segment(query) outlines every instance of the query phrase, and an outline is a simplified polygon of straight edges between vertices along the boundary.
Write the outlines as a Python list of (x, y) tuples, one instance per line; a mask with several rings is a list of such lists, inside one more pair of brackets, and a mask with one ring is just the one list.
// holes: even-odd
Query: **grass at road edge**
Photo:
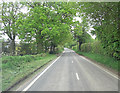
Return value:
[(74, 50), (75, 52), (81, 55), (91, 59), (99, 63), (103, 64), (103, 65), (112, 69), (118, 72), (120, 72), (120, 70), (118, 68), (118, 64), (120, 61), (119, 61), (114, 58), (107, 56), (99, 54), (92, 53), (88, 52), (82, 52)]
[[(8, 63), (7, 61), (7, 64), (5, 59), (8, 57), (6, 57), (4, 58), (3, 56), (3, 61), (5, 61), (5, 63), (2, 64), (2, 91), (4, 91), (14, 84), (18, 81), (23, 78), (27, 75), (35, 70), (40, 67), (56, 58), (57, 58), (57, 55), (53, 54), (47, 54), (43, 56), (39, 55), (34, 57), (36, 59), (32, 59), (28, 56), (25, 58), (27, 59), (21, 60), (21, 62), (14, 64), (16, 62), (14, 61), (18, 59), (18, 57), (22, 58), (19, 56), (15, 57), (11, 57), (13, 61), (13, 64), (12, 61), (10, 65), (10, 59)], [(24, 57), (26, 56), (21, 56)], [(7, 58), (9, 59), (11, 58)]]

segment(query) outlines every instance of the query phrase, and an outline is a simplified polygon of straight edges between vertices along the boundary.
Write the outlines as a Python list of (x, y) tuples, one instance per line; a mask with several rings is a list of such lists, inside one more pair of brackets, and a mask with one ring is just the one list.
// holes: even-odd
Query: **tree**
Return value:
[(75, 40), (77, 40), (78, 44), (79, 51), (80, 49), (81, 51), (81, 47), (82, 43), (84, 43), (88, 41), (90, 38), (91, 40), (91, 37), (87, 32), (89, 28), (88, 25), (88, 23), (87, 23), (85, 18), (83, 17), (84, 18), (80, 17), (82, 18), (82, 22), (81, 23), (77, 22), (79, 21), (75, 22), (74, 27), (74, 34), (73, 32)]
[(3, 29), (1, 30), (3, 30), (6, 35), (7, 33), (7, 35), (11, 41), (11, 46), (10, 51), (11, 49), (11, 54), (14, 55), (15, 53), (15, 40), (17, 33), (17, 28), (16, 21), (19, 17), (18, 16), (20, 12), (21, 6), (20, 4), (16, 2), (16, 3), (11, 2), (7, 3), (3, 2), (2, 7), (2, 17)]
[(105, 48), (107, 53), (110, 55), (119, 59), (120, 57), (119, 58), (120, 53), (120, 49), (119, 45), (120, 41), (119, 34), (120, 36), (119, 25), (119, 19), (118, 14), (119, 8), (118, 10), (119, 6), (119, 3), (117, 2), (102, 3), (96, 2), (98, 3), (79, 3), (80, 5), (83, 4), (82, 9), (85, 14), (85, 15), (89, 17), (90, 20), (91, 18), (91, 24), (95, 26), (94, 27), (95, 31), (94, 31), (97, 36), (97, 38), (101, 41), (103, 48)]
[[(23, 20), (19, 19), (20, 23), (21, 21), (21, 27), (20, 25), (21, 30), (19, 30), (20, 38), (22, 38), (29, 42), (33, 40), (33, 38), (34, 38), (37, 44), (37, 49), (39, 54), (40, 53), (49, 49), (50, 48), (51, 53), (55, 51), (55, 47), (56, 47), (60, 44), (64, 44), (67, 40), (71, 38), (70, 27), (71, 22), (72, 24), (72, 19), (73, 15), (70, 10), (69, 8), (69, 11), (67, 7), (67, 9), (63, 9), (63, 5), (61, 4), (56, 3), (51, 6), (53, 7), (51, 7), (48, 5), (52, 3), (42, 3), (44, 4), (39, 3), (38, 3), (31, 4), (32, 8), (31, 7), (29, 14), (28, 12), (28, 16), (24, 19)], [(62, 9), (59, 9), (55, 8), (58, 4), (60, 6), (58, 7)], [(65, 5), (63, 2), (64, 6), (67, 6), (66, 2)]]

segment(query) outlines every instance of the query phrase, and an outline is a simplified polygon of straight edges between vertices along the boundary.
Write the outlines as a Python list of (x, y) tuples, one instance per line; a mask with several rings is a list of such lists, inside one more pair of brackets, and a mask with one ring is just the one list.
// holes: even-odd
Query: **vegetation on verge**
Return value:
[(120, 70), (118, 66), (118, 64), (120, 61), (115, 59), (116, 58), (109, 57), (111, 56), (106, 56), (101, 54), (97, 54), (89, 52), (82, 52), (75, 50), (76, 52), (77, 53), (81, 55), (85, 56), (93, 60), (106, 66), (113, 69), (113, 70), (118, 71), (120, 72)]
[(3, 61), (2, 66), (2, 90), (5, 90), (14, 84), (14, 83), (23, 78), (31, 72), (32, 72), (43, 65), (56, 58), (57, 56), (53, 54), (48, 54), (42, 53), (37, 55), (33, 55), (17, 56), (4, 56), (2, 59), (2, 63)]
[(87, 57), (91, 59), (104, 65), (115, 70), (115, 71), (119, 71), (120, 73), (119, 64), (120, 61), (119, 60), (115, 58), (110, 56), (111, 55), (108, 55), (104, 48), (102, 46), (100, 41), (96, 40), (92, 41), (94, 42), (84, 43), (81, 45), (81, 50), (79, 50), (78, 46), (73, 46), (72, 49), (76, 51), (75, 52), (79, 54)]

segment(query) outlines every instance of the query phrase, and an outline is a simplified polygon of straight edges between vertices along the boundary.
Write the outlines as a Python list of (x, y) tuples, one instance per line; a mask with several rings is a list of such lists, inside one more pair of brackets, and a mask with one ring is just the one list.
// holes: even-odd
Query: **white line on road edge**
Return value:
[(78, 72), (77, 74), (76, 72), (76, 76), (79, 81), (79, 79)]
[(37, 80), (39, 78), (52, 66), (61, 56), (60, 56), (51, 64), (39, 75), (26, 87), (23, 91), (27, 91)]
[(120, 80), (119, 78), (106, 70), (102, 67), (97, 65), (97, 64), (94, 63), (82, 56), (79, 56), (84, 59), (90, 63), (96, 66), (100, 69), (107, 73), (113, 77)]

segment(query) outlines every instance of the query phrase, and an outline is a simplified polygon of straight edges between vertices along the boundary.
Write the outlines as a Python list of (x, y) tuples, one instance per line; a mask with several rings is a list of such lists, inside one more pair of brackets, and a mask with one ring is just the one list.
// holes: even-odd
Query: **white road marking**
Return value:
[(72, 62), (73, 64), (73, 61)]
[(94, 65), (100, 69), (107, 73), (113, 77), (120, 80), (119, 78), (106, 70), (100, 66), (94, 63), (82, 56), (79, 56), (90, 63)]
[(79, 79), (79, 77), (77, 72), (76, 75), (78, 81)]
[(51, 67), (61, 56), (60, 56), (51, 64), (40, 74), (27, 86), (23, 91), (27, 91), (37, 80), (38, 79)]

